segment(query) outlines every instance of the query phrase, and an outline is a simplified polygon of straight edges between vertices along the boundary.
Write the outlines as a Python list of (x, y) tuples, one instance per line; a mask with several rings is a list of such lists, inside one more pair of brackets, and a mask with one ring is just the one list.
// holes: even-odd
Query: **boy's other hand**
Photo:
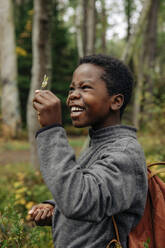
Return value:
[(31, 220), (36, 222), (36, 224), (41, 226), (46, 225), (51, 225), (53, 210), (54, 210), (54, 206), (48, 203), (43, 203), (36, 205), (32, 207), (32, 208), (28, 213), (30, 216)]
[(37, 112), (38, 116), (38, 119), (42, 127), (43, 127), (58, 123), (58, 124), (62, 124), (61, 109), (61, 102), (59, 98), (50, 91), (48, 90), (37, 90), (36, 89), (35, 94), (33, 101), (33, 106)]

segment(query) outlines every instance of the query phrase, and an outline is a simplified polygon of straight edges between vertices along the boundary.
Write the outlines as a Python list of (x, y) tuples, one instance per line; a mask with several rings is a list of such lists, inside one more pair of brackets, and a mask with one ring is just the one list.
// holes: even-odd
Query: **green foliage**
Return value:
[(66, 106), (66, 100), (70, 83), (71, 83), (72, 74), (77, 64), (78, 56), (77, 52), (75, 48), (75, 44), (72, 44), (71, 35), (69, 35), (68, 29), (64, 24), (60, 17), (60, 11), (58, 10), (58, 6), (56, 3), (53, 9), (52, 34), (52, 54), (53, 52), (52, 61), (53, 68), (52, 75), (52, 86), (51, 88), (54, 93), (59, 97), (62, 103), (63, 115), (63, 121), (65, 124), (69, 122), (69, 117), (68, 110)]
[[(68, 126), (65, 126), (66, 131), (68, 135), (74, 137), (72, 136), (77, 136), (78, 137), (88, 135), (88, 128), (75, 128), (75, 127), (71, 125), (66, 125)], [(72, 138), (71, 140), (73, 140)]]
[[(61, 17), (63, 10), (58, 9), (58, 6), (55, 0), (53, 8), (52, 33), (52, 39), (51, 37), (52, 45), (52, 91), (60, 98), (62, 102), (63, 114), (63, 120), (65, 123), (69, 122), (69, 115), (65, 104), (69, 85), (71, 81), (72, 73), (76, 66), (78, 57), (76, 49), (75, 42), (64, 23), (63, 19)], [(24, 4), (16, 5), (15, 8), (16, 35), (17, 48), (18, 62), (18, 84), (20, 97), (21, 107), (21, 111), (24, 127), (26, 126), (26, 109), (28, 96), (30, 85), (31, 78), (32, 60), (32, 28), (33, 6), (33, 1), (29, 0), (24, 2)]]
[(28, 150), (29, 148), (29, 143), (25, 142), (27, 141), (13, 140), (12, 142), (8, 140), (9, 141), (4, 142), (3, 140), (1, 141), (0, 142), (0, 151), (11, 151), (22, 150), (20, 151), (24, 150)]
[(29, 91), (31, 74), (32, 60), (32, 20), (33, 12), (32, 10), (33, 6), (33, 2), (34, 1), (31, 0), (27, 1), (23, 2), (25, 3), (19, 5), (15, 5), (15, 13), (16, 35), (16, 40), (17, 48), (16, 48), (18, 59), (18, 84), (20, 100), (21, 108), (21, 114), (24, 126), (25, 126), (26, 120), (26, 108), (28, 96)]
[(144, 248), (149, 248), (150, 238), (148, 238), (148, 239), (144, 244)]
[(35, 204), (41, 202), (46, 199), (50, 199), (51, 195), (42, 180), (41, 176), (39, 172), (35, 172), (26, 164), (17, 164), (14, 169), (12, 165), (7, 165), (3, 168), (1, 168), (1, 180), (0, 184), (1, 188), (0, 197), (0, 237), (0, 247), (7, 248), (25, 248), (32, 247), (36, 248), (41, 247), (41, 248), (48, 247), (50, 248), (53, 247), (52, 237), (50, 228), (42, 227), (36, 227), (35, 224), (30, 221), (27, 214), (28, 210)]
[(10, 204), (9, 202), (6, 208), (5, 206), (4, 213), (1, 214), (0, 233), (0, 244), (2, 248), (18, 248), (39, 247), (44, 248), (45, 246), (50, 248), (53, 247), (53, 244), (51, 236), (50, 228), (42, 228), (36, 227), (32, 224), (30, 222), (26, 221), (26, 217), (23, 212), (21, 212), (16, 208), (14, 203), (14, 199), (10, 199)]
[(139, 140), (141, 144), (144, 149), (145, 155), (147, 159), (147, 163), (151, 163), (159, 161), (164, 161), (165, 159), (165, 152), (164, 147), (165, 143), (164, 141), (164, 137), (160, 135), (160, 133), (156, 131), (157, 129), (153, 130), (155, 129), (150, 128), (149, 131), (144, 131), (144, 132), (139, 134)]
[(27, 0), (24, 4), (16, 5), (15, 8), (16, 30), (17, 55), (18, 57), (18, 83), (19, 93), (21, 108), (21, 114), (24, 128), (26, 125), (26, 109), (30, 84), (31, 77), (32, 57), (32, 29), (33, 5), (33, 1), (32, 0), (28, 1)]
[[(34, 205), (43, 201), (47, 199), (52, 199), (52, 195), (48, 190), (39, 172), (33, 170), (29, 164), (20, 163), (22, 164), (7, 164), (3, 166), (0, 166), (0, 176), (1, 174), (0, 184), (0, 247), (7, 248), (30, 248), (28, 247), (39, 248), (37, 247), (43, 248), (47, 247), (49, 248), (53, 248), (53, 244), (51, 231), (51, 227), (36, 227), (34, 223), (30, 221), (27, 214), (29, 209)], [(28, 142), (16, 141), (7, 141), (6, 146), (4, 142), (0, 143), (0, 151), (9, 151), (9, 148), (13, 150), (18, 150), (22, 151), (21, 147), (24, 142), (24, 147), (28, 147)], [(68, 140), (77, 153), (79, 153), (85, 139), (85, 136), (77, 138), (71, 138)], [(16, 146), (14, 149), (14, 144)]]

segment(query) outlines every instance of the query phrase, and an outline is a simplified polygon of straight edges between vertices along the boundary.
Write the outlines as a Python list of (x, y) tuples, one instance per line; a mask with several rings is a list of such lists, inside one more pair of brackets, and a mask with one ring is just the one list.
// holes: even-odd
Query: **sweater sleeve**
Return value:
[(132, 169), (128, 169), (133, 162), (130, 156), (124, 151), (104, 154), (101, 159), (96, 161), (90, 168), (82, 169), (76, 161), (74, 152), (68, 143), (65, 131), (62, 127), (55, 127), (39, 134), (37, 138), (38, 148), (41, 170), (44, 180), (52, 194), (59, 210), (68, 218), (85, 220), (97, 222), (101, 221), (105, 215), (110, 216), (120, 212), (124, 211), (130, 207), (136, 195), (136, 178), (135, 171), (132, 165)]

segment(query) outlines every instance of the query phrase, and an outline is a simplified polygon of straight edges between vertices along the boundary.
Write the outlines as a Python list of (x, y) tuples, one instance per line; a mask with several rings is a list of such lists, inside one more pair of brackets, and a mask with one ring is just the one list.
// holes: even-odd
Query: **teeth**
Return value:
[(82, 111), (84, 109), (79, 107), (74, 106), (72, 107), (71, 108), (72, 113), (74, 111)]

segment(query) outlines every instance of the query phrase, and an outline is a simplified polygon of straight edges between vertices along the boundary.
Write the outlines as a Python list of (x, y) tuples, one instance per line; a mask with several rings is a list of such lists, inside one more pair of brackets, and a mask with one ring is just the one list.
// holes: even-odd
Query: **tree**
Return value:
[(152, 119), (153, 105), (154, 101), (153, 100), (154, 90), (153, 92), (154, 86), (154, 79), (155, 65), (157, 42), (157, 27), (158, 13), (160, 1), (158, 0), (152, 0), (152, 2), (148, 15), (146, 29), (144, 35), (143, 55), (143, 59), (144, 67), (143, 65), (144, 83), (144, 92), (147, 92), (144, 96), (144, 115), (145, 113), (148, 117), (148, 121)]
[(83, 3), (82, 0), (80, 0), (77, 2), (76, 13), (75, 19), (76, 29), (76, 36), (77, 46), (79, 58), (82, 57), (83, 57), (84, 53), (83, 48), (82, 31), (82, 15), (81, 15), (83, 7), (82, 4)]
[(30, 81), (32, 62), (32, 46), (31, 42), (32, 38), (32, 28), (33, 6), (33, 0), (22, 0), (18, 2), (20, 3), (15, 3), (14, 6), (15, 27), (16, 35), (16, 49), (18, 61), (18, 86), (20, 102), (21, 113), (22, 123), (22, 127), (25, 128), (26, 126), (26, 116), (27, 102), (30, 85)]
[(35, 142), (35, 134), (38, 128), (39, 128), (38, 123), (36, 116), (36, 113), (33, 108), (32, 103), (33, 98), (35, 90), (40, 88), (41, 84), (43, 80), (44, 74), (48, 75), (50, 82), (51, 74), (51, 42), (50, 38), (51, 30), (52, 5), (53, 1), (51, 0), (34, 0), (34, 12), (32, 40), (33, 57), (32, 66), (32, 76), (27, 108), (27, 119), (29, 139), (31, 150), (31, 162), (35, 168), (38, 168), (38, 161)]
[(101, 17), (102, 21), (101, 19), (102, 27), (101, 25), (102, 29), (101, 27), (102, 32), (101, 33), (102, 49), (102, 53), (105, 54), (106, 54), (106, 39), (107, 23), (107, 16), (105, 4), (105, 0), (101, 0)]
[(131, 22), (132, 13), (134, 9), (134, 1), (132, 0), (124, 0), (124, 5), (126, 17), (127, 23), (127, 33), (126, 40), (128, 41), (131, 34), (132, 23)]
[(2, 109), (2, 125), (3, 135), (6, 137), (18, 137), (21, 130), (21, 119), (19, 107), (19, 101), (17, 83), (17, 59), (16, 52), (15, 33), (15, 29), (13, 15), (13, 6), (11, 0), (0, 0), (0, 10), (1, 10), (0, 14), (1, 36), (1, 64), (0, 69), (2, 88), (2, 97), (1, 101), (2, 101), (1, 105)]
[(96, 29), (96, 25), (95, 10), (96, 12), (95, 5), (95, 0), (89, 0), (88, 4), (87, 15), (87, 36), (86, 51), (86, 55), (93, 54), (95, 51), (95, 37)]
[(141, 44), (138, 50), (139, 54), (138, 56), (136, 53), (136, 60), (134, 57), (134, 59), (136, 66), (137, 83), (134, 104), (134, 109), (133, 122), (136, 127), (139, 127), (139, 121), (140, 111), (142, 103), (142, 98), (143, 100), (143, 116), (145, 116), (146, 117), (142, 119), (149, 122), (152, 118), (153, 105), (154, 101), (153, 97), (154, 93), (153, 91), (154, 87), (154, 81), (155, 61), (156, 57), (157, 37), (157, 22), (158, 18), (159, 0), (152, 0), (148, 13), (146, 21), (146, 23), (144, 31), (142, 34), (142, 39)]
[(146, 0), (144, 3), (143, 8), (139, 17), (138, 21), (134, 27), (134, 29), (127, 43), (122, 55), (122, 60), (126, 62), (125, 63), (129, 64), (130, 61), (133, 56), (135, 50), (138, 42), (141, 36), (139, 35), (142, 33), (143, 33), (145, 27), (145, 23), (147, 19), (148, 13), (151, 5), (151, 1), (153, 0)]
[(95, 51), (95, 42), (96, 24), (96, 14), (95, 1), (97, 0), (83, 0), (83, 45), (84, 55), (86, 55), (93, 54)]

